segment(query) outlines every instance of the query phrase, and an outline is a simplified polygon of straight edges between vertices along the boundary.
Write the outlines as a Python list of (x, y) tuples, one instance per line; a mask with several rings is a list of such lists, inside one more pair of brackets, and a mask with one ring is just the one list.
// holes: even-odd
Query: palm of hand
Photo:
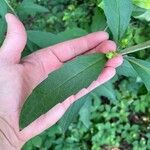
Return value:
[[(68, 61), (78, 55), (85, 53), (91, 53), (101, 51), (99, 52), (106, 53), (109, 51), (113, 51), (117, 48), (114, 42), (108, 40), (108, 34), (104, 32), (93, 33), (87, 36), (77, 39), (69, 41), (46, 48), (40, 50), (21, 60), (20, 59), (21, 53), (25, 46), (26, 42), (26, 35), (25, 30), (21, 22), (17, 18), (10, 14), (7, 14), (6, 18), (8, 25), (8, 30), (6, 38), (0, 50), (0, 85), (2, 85), (0, 88), (0, 130), (3, 136), (7, 137), (5, 142), (8, 148), (15, 149), (22, 146), (26, 141), (43, 131), (58, 121), (72, 103), (101, 84), (105, 82), (111, 78), (115, 75), (115, 68), (122, 63), (122, 56), (118, 56), (108, 61), (105, 68), (102, 73), (99, 77), (97, 81), (95, 81), (86, 89), (81, 90), (77, 95), (71, 96), (66, 100), (62, 103), (57, 105), (46, 114), (45, 114), (35, 121), (30, 125), (21, 131), (19, 129), (19, 116), (21, 108), (27, 97), (38, 84), (46, 78), (48, 74), (62, 66), (64, 62)], [(65, 54), (63, 50), (67, 51)]]
[[(22, 100), (25, 98), (27, 90), (26, 91), (26, 87), (22, 87), (22, 86), (26, 86), (25, 81), (22, 80), (24, 79), (23, 68), (19, 65), (14, 65), (8, 66), (10, 65), (5, 65), (0, 67), (0, 74), (3, 75), (0, 79), (0, 84), (4, 86), (1, 87), (0, 98), (1, 96), (0, 103), (0, 128), (5, 136), (8, 137), (8, 141), (3, 141), (7, 144), (7, 148), (11, 149), (19, 147), (21, 147), (22, 143), (19, 139), (18, 133), (19, 129), (18, 122), (21, 105), (23, 102)], [(2, 147), (2, 149), (5, 149), (5, 147)]]

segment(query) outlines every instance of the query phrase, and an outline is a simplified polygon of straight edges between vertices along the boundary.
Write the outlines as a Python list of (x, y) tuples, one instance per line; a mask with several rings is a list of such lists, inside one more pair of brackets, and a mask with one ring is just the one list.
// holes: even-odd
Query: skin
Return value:
[(60, 119), (71, 104), (75, 101), (110, 79), (114, 76), (116, 72), (115, 68), (122, 64), (123, 60), (122, 56), (119, 55), (111, 59), (107, 62), (105, 67), (103, 71), (96, 81), (95, 81), (87, 88), (82, 90), (78, 93), (69, 97), (63, 102), (58, 104), (50, 110), (28, 126), (20, 131), (19, 128), (19, 115), (22, 107), (26, 99), (31, 93), (34, 88), (45, 79), (46, 79), (49, 74), (62, 66), (66, 62), (74, 58), (78, 55), (97, 52), (106, 53), (116, 50), (116, 44), (112, 41), (108, 40), (109, 36), (106, 32), (95, 32), (83, 37), (65, 42), (52, 46), (42, 49), (22, 59), (21, 58), (21, 54), (26, 44), (27, 38), (25, 29), (23, 25), (15, 16), (11, 14), (7, 14), (6, 19), (8, 26), (6, 38), (3, 44), (0, 49), (0, 114), (0, 150), (17, 150), (21, 148), (28, 140), (35, 136), (39, 134), (54, 124)]

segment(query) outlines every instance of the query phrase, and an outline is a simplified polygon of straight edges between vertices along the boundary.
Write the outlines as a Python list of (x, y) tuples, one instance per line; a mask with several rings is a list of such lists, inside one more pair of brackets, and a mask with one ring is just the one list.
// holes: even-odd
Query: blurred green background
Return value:
[[(92, 150), (150, 150), (150, 99), (150, 95), (147, 95), (147, 91), (140, 78), (138, 77), (128, 77), (121, 75), (119, 78), (116, 74), (110, 92), (107, 88), (105, 94), (97, 94), (97, 92), (91, 93), (92, 99), (88, 100), (81, 109), (78, 116), (64, 134), (58, 124), (52, 127), (38, 136), (29, 141), (23, 148), (23, 150)], [(106, 19), (103, 12), (101, 0), (27, 0), (23, 1), (33, 3), (35, 6), (25, 4), (27, 3), (22, 4), (22, 1), (16, 0), (10, 0), (10, 4), (25, 25), (27, 30), (35, 30), (49, 32), (58, 36), (58, 40), (51, 43), (52, 44), (59, 43), (57, 42), (80, 36), (92, 32), (105, 29), (107, 25), (106, 23)], [(132, 17), (131, 23), (124, 37), (119, 43), (119, 47), (123, 48), (143, 42), (150, 39), (150, 11), (148, 7), (145, 11), (144, 5), (140, 5), (140, 7), (136, 8)], [(27, 46), (23, 54), (23, 56), (27, 55), (38, 49), (39, 47), (46, 46), (49, 41), (46, 41), (46, 36), (38, 35), (42, 37), (35, 37), (31, 31), (28, 35), (33, 38), (31, 42), (30, 37)], [(133, 55), (138, 58), (150, 60), (150, 53), (147, 51), (141, 51)], [(65, 30), (64, 39), (61, 39), (63, 34)], [(145, 102), (146, 95), (149, 96)], [(36, 38), (40, 39), (37, 43)], [(41, 7), (37, 6), (36, 4), (43, 6)], [(2, 30), (0, 33), (2, 35)], [(46, 43), (41, 46), (41, 44)]]

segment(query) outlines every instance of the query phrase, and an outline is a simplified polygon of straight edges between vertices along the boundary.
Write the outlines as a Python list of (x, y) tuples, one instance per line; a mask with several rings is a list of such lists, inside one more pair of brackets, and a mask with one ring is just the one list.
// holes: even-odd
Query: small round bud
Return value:
[(112, 59), (114, 57), (118, 55), (118, 53), (116, 52), (108, 52), (106, 55), (106, 56), (108, 59)]

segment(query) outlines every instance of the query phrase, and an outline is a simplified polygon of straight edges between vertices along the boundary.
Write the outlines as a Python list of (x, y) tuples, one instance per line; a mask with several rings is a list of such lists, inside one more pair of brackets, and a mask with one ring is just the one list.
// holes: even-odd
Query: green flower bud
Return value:
[(106, 54), (106, 58), (111, 59), (114, 57), (118, 55), (118, 53), (116, 52), (109, 52)]

